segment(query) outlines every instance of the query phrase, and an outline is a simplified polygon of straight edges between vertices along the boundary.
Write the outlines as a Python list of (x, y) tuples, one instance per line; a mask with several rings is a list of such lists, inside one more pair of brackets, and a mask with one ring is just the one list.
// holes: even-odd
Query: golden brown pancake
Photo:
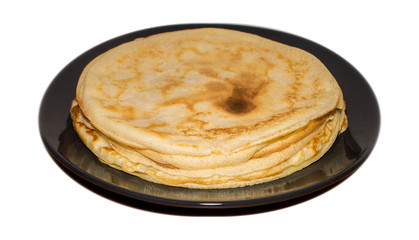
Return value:
[(345, 106), (340, 88), (331, 74), (319, 60), (305, 51), (254, 35), (238, 31), (212, 28), (170, 32), (137, 39), (114, 48), (97, 57), (85, 68), (79, 80), (76, 99), (73, 104), (71, 113), (75, 128), (84, 142), (101, 160), (109, 165), (151, 181), (168, 185), (198, 188), (220, 188), (244, 186), (269, 181), (288, 175), (317, 160), (329, 149), (338, 134), (346, 128)]

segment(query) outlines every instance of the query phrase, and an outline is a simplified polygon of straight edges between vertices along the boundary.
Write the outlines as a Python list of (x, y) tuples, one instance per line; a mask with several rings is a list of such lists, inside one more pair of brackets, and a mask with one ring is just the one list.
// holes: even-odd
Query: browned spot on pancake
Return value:
[(163, 107), (165, 106), (169, 106), (179, 104), (185, 105), (189, 110), (194, 111), (194, 105), (197, 103), (206, 99), (204, 95), (197, 93), (199, 94), (191, 94), (184, 97), (175, 98), (167, 101), (159, 105)]
[(302, 93), (301, 95), (299, 90), (303, 88), (303, 84), (301, 80), (304, 79), (309, 70), (308, 65), (308, 63), (304, 61), (302, 62), (296, 62), (288, 61), (288, 70), (292, 75), (294, 79), (294, 82), (288, 86), (290, 90), (286, 95), (292, 107), (293, 106), (294, 106), (297, 101), (299, 101), (302, 96)]
[(199, 113), (196, 114), (189, 117), (185, 120), (181, 122), (176, 125), (176, 128), (186, 136), (192, 136), (197, 135), (192, 133), (196, 132), (194, 131), (199, 129), (201, 130), (205, 129), (204, 128), (208, 123), (208, 122), (194, 118), (200, 115)]
[(236, 47), (235, 49), (231, 49), (231, 45), (230, 47), (226, 46), (223, 47), (226, 49), (220, 49), (217, 53), (216, 57), (218, 58), (216, 59), (224, 59), (228, 61), (229, 63), (233, 64), (238, 62), (242, 60), (244, 55), (249, 52), (251, 52), (251, 50), (243, 48), (244, 47)]
[(320, 86), (321, 85), (319, 77), (318, 79), (317, 77), (314, 81), (312, 86), (313, 86), (314, 91), (312, 91), (310, 98), (315, 99), (319, 97), (321, 93), (321, 89), (322, 90)]
[(158, 161), (152, 161), (155, 163), (160, 166), (164, 168), (174, 169), (178, 169), (178, 168), (170, 164), (166, 164), (157, 162)]
[(177, 87), (184, 85), (185, 83), (182, 79), (184, 78), (182, 77), (177, 77), (173, 76), (166, 79), (165, 82), (167, 82), (167, 84), (161, 87), (160, 86), (160, 91), (162, 95), (167, 95), (168, 92), (171, 91)]
[(204, 75), (214, 78), (218, 78), (219, 74), (217, 72), (210, 68), (201, 68), (200, 70), (199, 68), (199, 73), (203, 75)]
[(205, 86), (208, 91), (213, 92), (218, 92), (228, 90), (228, 85), (224, 83), (220, 82), (208, 82)]
[(73, 119), (73, 124), (76, 125), (77, 123), (79, 129), (80, 128), (84, 128), (86, 133), (92, 137), (92, 142), (94, 142), (98, 140), (99, 138), (95, 131), (87, 126), (81, 119), (81, 115), (79, 105), (75, 105), (71, 110), (71, 114)]
[(113, 154), (111, 153), (116, 153), (116, 152), (113, 148), (107, 147), (105, 147), (101, 148), (105, 151), (108, 151), (106, 152)]
[(131, 58), (127, 55), (122, 55), (120, 58), (116, 59), (116, 62), (121, 64), (125, 62)]
[(84, 123), (80, 122), (75, 122), (72, 124), (77, 124), (78, 126), (78, 128), (84, 128), (87, 135), (90, 135), (92, 138), (92, 142), (94, 142), (98, 140), (99, 138), (98, 136), (93, 129), (88, 128)]
[(193, 47), (182, 47), (180, 46), (177, 53), (175, 55), (177, 59), (182, 59), (185, 54), (191, 54), (191, 53), (196, 56), (201, 56), (207, 54), (205, 53), (200, 52), (197, 48)]
[(166, 53), (161, 48), (161, 47), (155, 44), (153, 44), (145, 48), (138, 49), (136, 56), (133, 58), (139, 60), (160, 58), (160, 57), (165, 55)]
[(257, 107), (251, 102), (246, 99), (239, 96), (231, 96), (233, 97), (229, 97), (226, 101), (223, 102), (222, 106), (227, 112), (235, 114), (244, 114), (248, 113)]
[(166, 122), (152, 122), (154, 123), (150, 123), (148, 127), (151, 128), (158, 128), (167, 126), (169, 124)]
[(102, 104), (104, 109), (106, 109), (112, 112), (119, 114), (121, 117), (121, 119), (128, 121), (134, 120), (136, 116), (136, 111), (135, 107), (128, 105), (122, 105), (118, 103), (113, 103), (115, 104)]
[(143, 73), (139, 72), (136, 72), (134, 76), (123, 79), (117, 79), (118, 75), (116, 72), (113, 72), (109, 74), (110, 84), (106, 83), (106, 80), (101, 79), (101, 82), (96, 88), (97, 91), (104, 96), (109, 99), (117, 99), (121, 97), (129, 88), (129, 86), (133, 83), (135, 83), (133, 87), (132, 88), (137, 90), (142, 88), (142, 81)]
[(261, 73), (262, 74), (265, 76), (266, 76), (270, 73), (269, 72), (275, 65), (268, 60), (263, 57), (259, 57), (256, 61), (260, 66), (264, 66), (264, 67), (260, 69)]
[(293, 62), (291, 66), (290, 64), (290, 70), (293, 72), (295, 79), (299, 80), (303, 79), (309, 70), (308, 65), (308, 63), (304, 61), (305, 62)]
[(90, 129), (86, 127), (86, 133), (92, 137), (93, 139), (92, 141), (94, 142), (98, 140), (99, 139), (98, 136), (93, 129)]
[(228, 80), (233, 86), (233, 90), (230, 96), (226, 98), (221, 102), (216, 104), (221, 107), (226, 111), (232, 114), (239, 115), (243, 115), (248, 113), (252, 111), (257, 107), (256, 103), (254, 99), (269, 82), (259, 78), (254, 74), (245, 72), (240, 74), (236, 77)]
[(215, 128), (206, 130), (207, 133), (209, 133), (214, 136), (225, 134), (227, 134), (231, 136), (233, 136), (239, 133), (241, 133), (250, 130), (251, 127), (247, 126), (235, 126), (237, 127), (223, 128)]
[(70, 112), (72, 117), (74, 118), (79, 117), (80, 111), (79, 113), (80, 109), (79, 105), (75, 105), (75, 106), (71, 108)]

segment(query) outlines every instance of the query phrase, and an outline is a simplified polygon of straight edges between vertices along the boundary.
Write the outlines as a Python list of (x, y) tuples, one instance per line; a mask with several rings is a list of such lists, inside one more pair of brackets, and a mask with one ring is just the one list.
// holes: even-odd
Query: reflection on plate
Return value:
[[(83, 54), (62, 70), (53, 81), (44, 96), (41, 106), (39, 118), (39, 124), (41, 136), (48, 151), (54, 159), (72, 173), (104, 190), (109, 191), (134, 200), (179, 207), (202, 208), (231, 208), (255, 206), (286, 201), (302, 197), (335, 184), (352, 174), (366, 159), (372, 150), (378, 136), (380, 119), (377, 101), (369, 85), (359, 72), (343, 59), (329, 50), (313, 42), (287, 33), (261, 28), (237, 25), (191, 24), (159, 27), (131, 33), (111, 40), (99, 45)], [(204, 190), (173, 187), (148, 182), (102, 164), (83, 144), (72, 127), (69, 115), (69, 107), (74, 96), (78, 78), (85, 65), (98, 55), (120, 44), (137, 38), (168, 31), (209, 26), (234, 29), (252, 33), (304, 49), (317, 57), (327, 66), (342, 88), (347, 106), (347, 113), (349, 125), (348, 130), (339, 136), (331, 149), (320, 160), (306, 168), (287, 177), (267, 183), (246, 187), (231, 189)]]

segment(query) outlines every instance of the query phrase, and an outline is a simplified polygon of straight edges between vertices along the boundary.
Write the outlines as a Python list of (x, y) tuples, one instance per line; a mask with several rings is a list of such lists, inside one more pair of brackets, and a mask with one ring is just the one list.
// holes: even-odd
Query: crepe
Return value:
[(101, 161), (111, 166), (153, 182), (176, 186), (195, 188), (224, 188), (245, 186), (273, 180), (291, 174), (319, 159), (332, 145), (338, 134), (346, 129), (345, 106), (341, 90), (332, 75), (318, 59), (303, 50), (295, 48), (251, 34), (232, 30), (213, 28), (202, 28), (164, 33), (134, 40), (112, 49), (99, 56), (87, 65), (79, 79), (76, 98), (73, 103), (71, 113), (75, 129), (83, 141)]

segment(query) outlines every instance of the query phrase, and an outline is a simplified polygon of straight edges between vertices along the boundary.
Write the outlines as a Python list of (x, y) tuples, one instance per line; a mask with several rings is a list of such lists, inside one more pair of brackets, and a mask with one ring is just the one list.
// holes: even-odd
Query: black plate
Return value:
[[(97, 46), (84, 53), (69, 64), (56, 76), (45, 93), (40, 109), (39, 118), (40, 134), (45, 145), (50, 154), (60, 166), (76, 180), (96, 192), (114, 199), (119, 196), (134, 205), (138, 203), (155, 204), (160, 207), (165, 206), (201, 209), (218, 209), (250, 207), (283, 202), (305, 197), (314, 193), (320, 193), (343, 180), (350, 175), (364, 162), (371, 152), (378, 137), (380, 121), (378, 103), (372, 90), (366, 81), (356, 69), (341, 57), (326, 48), (306, 39), (279, 31), (249, 26), (214, 24), (191, 24), (158, 27), (134, 32), (112, 39)], [(94, 58), (100, 54), (114, 47), (137, 38), (163, 32), (209, 26), (240, 30), (304, 49), (319, 58), (328, 68), (335, 77), (342, 88), (347, 106), (347, 113), (349, 124), (348, 130), (339, 136), (332, 148), (318, 161), (308, 167), (285, 178), (263, 184), (243, 188), (216, 190), (196, 190), (165, 186), (148, 182), (109, 167), (101, 163), (97, 159), (82, 143), (73, 129), (69, 115), (70, 104), (75, 95), (75, 89), (80, 74), (84, 67)]]

